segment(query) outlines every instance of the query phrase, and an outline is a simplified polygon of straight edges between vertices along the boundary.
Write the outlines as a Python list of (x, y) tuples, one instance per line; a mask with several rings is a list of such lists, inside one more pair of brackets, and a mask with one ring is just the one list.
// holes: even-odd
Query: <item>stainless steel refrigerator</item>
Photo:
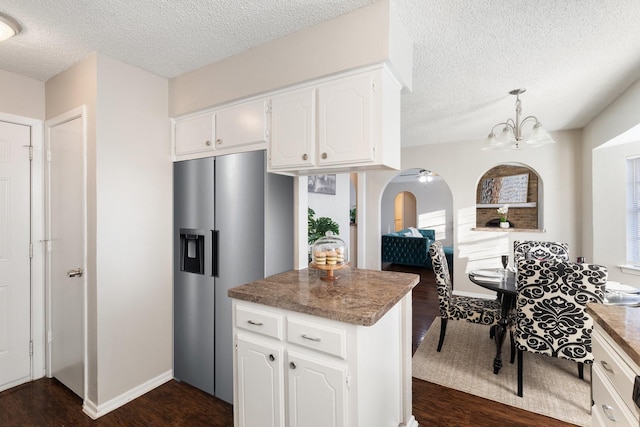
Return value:
[(265, 151), (256, 151), (202, 159), (174, 162), (174, 377), (231, 403), (233, 399), (233, 354), (231, 301), (226, 294), (229, 288), (293, 269), (293, 179), (289, 177), (266, 173)]

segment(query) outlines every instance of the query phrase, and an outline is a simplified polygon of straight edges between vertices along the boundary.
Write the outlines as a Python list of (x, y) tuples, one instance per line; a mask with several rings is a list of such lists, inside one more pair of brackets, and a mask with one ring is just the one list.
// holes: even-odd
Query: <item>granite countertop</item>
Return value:
[(229, 289), (228, 296), (232, 298), (285, 309), (363, 326), (371, 326), (376, 322), (419, 283), (419, 275), (396, 272), (346, 268), (333, 272), (341, 278), (335, 281), (324, 281), (319, 277), (327, 275), (325, 271), (313, 269), (292, 270), (243, 285)]
[(595, 322), (602, 327), (636, 364), (640, 366), (640, 308), (590, 303), (587, 306), (587, 312), (592, 315)]

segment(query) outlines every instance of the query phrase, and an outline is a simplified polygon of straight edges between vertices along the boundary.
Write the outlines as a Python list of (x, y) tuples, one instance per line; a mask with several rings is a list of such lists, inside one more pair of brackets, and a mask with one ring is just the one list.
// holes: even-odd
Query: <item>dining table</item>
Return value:
[(509, 314), (515, 303), (516, 295), (516, 274), (512, 270), (498, 268), (496, 269), (490, 269), (472, 270), (469, 274), (469, 279), (475, 284), (497, 293), (497, 297), (501, 303), (501, 316), (497, 326), (494, 329), (494, 338), (496, 346), (496, 353), (493, 364), (494, 374), (498, 374), (502, 366), (502, 356), (501, 358), (503, 344), (508, 333), (510, 318)]

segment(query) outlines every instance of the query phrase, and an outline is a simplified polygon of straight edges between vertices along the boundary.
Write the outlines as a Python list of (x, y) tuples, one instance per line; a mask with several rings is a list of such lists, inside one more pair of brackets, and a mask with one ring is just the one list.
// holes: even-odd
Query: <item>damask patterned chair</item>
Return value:
[(528, 257), (541, 260), (570, 261), (568, 244), (559, 242), (539, 241), (522, 241), (516, 240), (514, 243), (514, 265), (517, 265), (520, 260)]
[(497, 325), (501, 315), (501, 306), (499, 301), (479, 298), (453, 295), (453, 289), (451, 281), (450, 274), (443, 246), (441, 242), (437, 241), (430, 246), (429, 251), (432, 261), (433, 268), (436, 283), (439, 302), (439, 309), (441, 320), (441, 325), (440, 334), (437, 351), (440, 352), (443, 344), (446, 332), (446, 328), (448, 320), (465, 320), (469, 322), (490, 325)]
[(586, 303), (602, 303), (607, 279), (607, 271), (605, 267), (593, 264), (581, 264), (548, 260), (524, 259), (518, 265), (515, 343), (518, 359), (518, 396), (523, 397), (523, 352), (531, 352), (571, 360), (578, 363), (578, 374), (580, 379), (584, 378), (583, 371), (585, 363), (593, 364), (591, 336), (593, 327), (593, 319), (585, 310)]

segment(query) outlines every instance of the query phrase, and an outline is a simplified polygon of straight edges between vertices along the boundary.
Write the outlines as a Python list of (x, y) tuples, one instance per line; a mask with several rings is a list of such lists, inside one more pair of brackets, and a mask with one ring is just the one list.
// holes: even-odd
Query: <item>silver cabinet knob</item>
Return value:
[(289, 365), (291, 369), (296, 369), (296, 364), (294, 362), (290, 362)]
[(207, 140), (205, 143), (206, 146), (211, 146), (212, 144), (210, 140)]
[(217, 140), (216, 138), (216, 143), (217, 145), (221, 145), (222, 143), (222, 141), (219, 137)]
[(272, 354), (269, 355), (269, 360), (272, 361), (276, 360), (275, 359), (274, 355)]
[(67, 273), (68, 277), (81, 277), (83, 273), (83, 271), (81, 268), (78, 268), (70, 270)]
[(325, 152), (323, 152), (321, 156), (323, 160), (324, 159), (327, 159), (327, 153)]
[(308, 155), (306, 153), (302, 155), (302, 160), (306, 160), (305, 161), (308, 159)]

